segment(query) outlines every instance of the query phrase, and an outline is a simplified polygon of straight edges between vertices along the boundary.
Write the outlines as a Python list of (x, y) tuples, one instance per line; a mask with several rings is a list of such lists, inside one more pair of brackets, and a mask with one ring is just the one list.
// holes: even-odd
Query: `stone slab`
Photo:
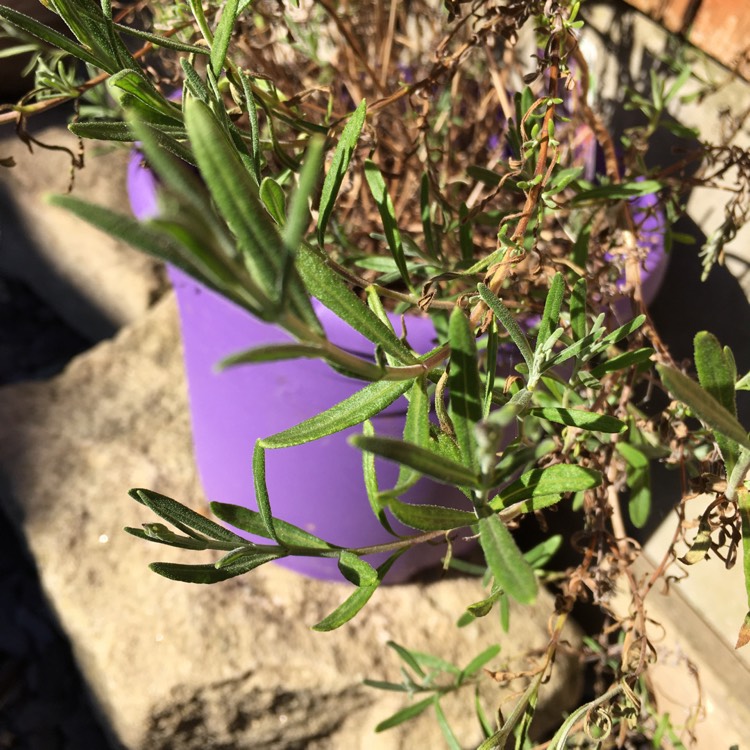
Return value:
[[(93, 342), (112, 336), (120, 327), (138, 319), (164, 287), (155, 262), (124, 244), (110, 238), (64, 210), (45, 203), (45, 195), (66, 192), (71, 185), (75, 196), (123, 213), (129, 212), (125, 184), (125, 172), (128, 156), (127, 148), (106, 146), (90, 141), (85, 144), (85, 169), (72, 171), (70, 154), (62, 150), (48, 150), (35, 145), (32, 151), (14, 135), (12, 127), (7, 125), (0, 132), (0, 157), (13, 157), (17, 166), (0, 170), (0, 273), (23, 280), (48, 302), (70, 326)], [(79, 142), (63, 124), (54, 124), (34, 133), (34, 137), (49, 146), (66, 148), (78, 154)]]
[[(547, 644), (547, 619), (554, 607), (544, 591), (537, 607), (514, 613), (511, 634), (503, 634), (494, 615), (458, 631), (454, 623), (468, 604), (484, 596), (476, 579), (460, 578), (380, 588), (360, 617), (331, 634), (316, 634), (309, 628), (348, 595), (349, 585), (308, 580), (273, 564), (213, 587), (169, 582), (146, 569), (150, 561), (185, 559), (178, 551), (137, 540), (123, 533), (121, 527), (155, 519), (125, 495), (129, 487), (142, 485), (205, 508), (191, 458), (190, 432), (175, 310), (170, 296), (112, 341), (103, 343), (73, 361), (61, 375), (45, 383), (24, 383), (0, 389), (0, 440), (1, 493), (27, 537), (48, 596), (72, 640), (78, 662), (119, 739), (129, 749), (233, 747), (242, 750), (439, 747), (443, 743), (432, 715), (376, 737), (372, 727), (404, 704), (402, 695), (362, 687), (362, 678), (400, 680), (397, 659), (385, 643), (389, 640), (463, 664), (495, 641), (503, 647), (492, 668), (522, 670), (533, 664), (524, 655)], [(575, 657), (560, 653), (553, 680), (542, 689), (543, 715), (555, 722), (577, 697), (580, 683)], [(446, 712), (465, 744), (479, 741), (470, 688), (457, 701), (446, 700)], [(510, 694), (485, 677), (481, 689), (490, 713)]]

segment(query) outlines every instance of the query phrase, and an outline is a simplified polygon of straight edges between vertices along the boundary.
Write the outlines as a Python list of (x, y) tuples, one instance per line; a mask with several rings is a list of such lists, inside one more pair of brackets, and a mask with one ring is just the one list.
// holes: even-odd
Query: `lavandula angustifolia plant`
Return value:
[[(98, 227), (185, 271), (268, 324), (283, 327), (295, 341), (240, 353), (228, 364), (313, 357), (364, 383), (355, 394), (316, 416), (257, 442), (252, 461), (258, 511), (217, 501), (210, 504), (216, 519), (267, 541), (259, 544), (152, 490), (134, 489), (131, 495), (163, 519), (128, 532), (159, 544), (222, 554), (202, 564), (153, 563), (153, 571), (180, 581), (214, 584), (286, 556), (333, 557), (354, 591), (315, 628), (330, 631), (357, 615), (385, 578), (395, 559), (423, 543), (446, 540), (446, 564), (484, 574), (489, 593), (459, 618), (462, 626), (497, 609), (506, 628), (509, 598), (525, 604), (535, 601), (540, 578), (556, 585), (558, 594), (549, 645), (511, 714), (492, 723), (477, 704), (488, 747), (503, 747), (512, 734), (523, 748), (537, 701), (576, 600), (604, 605), (618, 582), (630, 587), (634, 608), (619, 624), (621, 640), (602, 635), (596, 642), (614, 666), (603, 676), (608, 687), (562, 722), (549, 746), (559, 748), (594, 724), (620, 742), (655, 729), (644, 680), (650, 653), (643, 589), (626, 571), (633, 558), (625, 517), (640, 528), (650, 516), (649, 459), (682, 465), (696, 477), (708, 452), (723, 459), (726, 475), (684, 561), (695, 562), (714, 548), (748, 543), (750, 500), (745, 487), (750, 441), (736, 417), (735, 391), (748, 388), (748, 374), (738, 380), (732, 355), (708, 333), (697, 335), (695, 357), (700, 384), (680, 372), (643, 309), (641, 273), (650, 246), (638, 234), (661, 202), (671, 223), (678, 213), (679, 177), (631, 160), (624, 172), (607, 128), (588, 102), (586, 63), (577, 44), (579, 2), (446, 3), (446, 11), (415, 2), (396, 10), (388, 24), (365, 2), (350, 17), (328, 2), (288, 8), (230, 0), (219, 10), (190, 1), (190, 14), (153, 11), (168, 27), (157, 34), (122, 25), (107, 1), (49, 0), (77, 41), (0, 5), (0, 17), (101, 72), (9, 107), (1, 118), (18, 122), (107, 80), (122, 117), (76, 121), (70, 128), (82, 137), (139, 144), (161, 185), (157, 215), (143, 223), (70, 197), (52, 199)], [(266, 453), (317, 439), (359, 424), (363, 431), (350, 442), (363, 453), (363, 478), (373, 510), (387, 527), (392, 517), (415, 531), (374, 547), (337, 546), (275, 516), (265, 477)], [(394, 645), (406, 666), (404, 684), (372, 682), (376, 687), (429, 694), (379, 725), (383, 730), (433, 707), (449, 746), (459, 746), (440, 708), (440, 696), (471, 683), (498, 652), (492, 648), (458, 668)], [(558, 576), (545, 569), (561, 541), (548, 508), (572, 506), (579, 515), (581, 561)], [(510, 58), (519, 30), (531, 18), (539, 36), (537, 66), (517, 92), (497, 50)], [(428, 354), (415, 352), (390, 324), (385, 309), (431, 315), (439, 338)], [(328, 340), (310, 299), (315, 298), (375, 346), (371, 360)], [(403, 494), (421, 475), (458, 488), (466, 498), (464, 508), (412, 504)], [(666, 411), (666, 435), (632, 401), (639, 380), (663, 387), (677, 398)], [(587, 182), (575, 140), (582, 127), (593, 133), (605, 157), (605, 173)], [(403, 395), (409, 399), (402, 439), (377, 435), (371, 419)], [(547, 537), (533, 550), (521, 551), (512, 530), (527, 517), (545, 518)], [(477, 536), (486, 566), (450, 559), (452, 539)], [(635, 299), (636, 317), (615, 324), (609, 308), (623, 284)], [(143, 62), (156, 46), (180, 75), (164, 80)], [(375, 455), (401, 466), (395, 487), (378, 486)], [(399, 41), (395, 27), (421, 29), (429, 55)], [(674, 428), (690, 411), (707, 427), (686, 440)], [(519, 362), (514, 371), (497, 369), (498, 354), (509, 353)], [(324, 35), (347, 53), (326, 61)], [(373, 551), (390, 554), (376, 569), (364, 559)], [(144, 45), (133, 54), (121, 35), (135, 36)], [(656, 88), (659, 108), (678, 90)], [(285, 40), (306, 23), (297, 47)], [(649, 108), (649, 133), (662, 118)], [(620, 504), (620, 491), (628, 488), (627, 511)], [(177, 86), (183, 93), (178, 103), (168, 97)], [(733, 530), (716, 542), (716, 528)], [(647, 209), (632, 202), (646, 196)]]

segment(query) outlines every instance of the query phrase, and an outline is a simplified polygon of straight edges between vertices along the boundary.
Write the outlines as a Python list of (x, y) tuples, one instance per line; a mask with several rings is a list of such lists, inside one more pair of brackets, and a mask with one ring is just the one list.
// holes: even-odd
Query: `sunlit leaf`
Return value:
[(412, 704), (398, 711), (388, 718), (380, 722), (375, 728), (375, 732), (381, 732), (399, 725), (421, 714), (428, 708), (433, 705), (433, 697), (431, 696), (422, 700)]
[[(735, 384), (737, 376), (734, 360), (730, 350), (723, 348), (717, 338), (705, 330), (697, 334), (694, 339), (694, 357), (700, 385), (704, 389), (733, 416), (737, 416)], [(731, 439), (720, 433), (715, 436), (725, 463), (727, 475), (730, 475), (739, 455), (739, 446)]]
[[(748, 607), (750, 608), (750, 491), (743, 488), (738, 490), (737, 494), (737, 498), (741, 520), (742, 528), (743, 568)], [(737, 639), (736, 648), (740, 648), (750, 642), (750, 612), (748, 612), (742, 625)]]
[(0, 17), (20, 29), (77, 58), (97, 68), (100, 67), (102, 61), (95, 55), (63, 34), (24, 14), (9, 7), (0, 5)]
[(436, 693), (433, 699), (433, 703), (439, 728), (445, 740), (449, 750), (462, 750), (462, 747), (450, 726), (443, 710), (440, 704), (439, 697)]
[(413, 381), (403, 380), (401, 381), (380, 381), (368, 384), (351, 396), (332, 407), (295, 426), (261, 440), (262, 447), (271, 449), (289, 447), (309, 442), (359, 424), (381, 412), (409, 389)]
[(629, 351), (615, 356), (602, 363), (591, 370), (591, 375), (596, 378), (601, 378), (608, 372), (618, 371), (648, 361), (655, 351), (649, 347), (645, 347), (633, 351)]
[(159, 493), (146, 489), (137, 488), (129, 490), (128, 494), (138, 502), (144, 505), (181, 530), (191, 536), (195, 536), (196, 531), (211, 539), (235, 543), (239, 546), (246, 544), (247, 540), (241, 537), (173, 499)]
[[(247, 265), (254, 279), (261, 287), (269, 299), (275, 299), (282, 288), (280, 283), (283, 272), (288, 274), (287, 253), (280, 235), (260, 199), (258, 186), (238, 155), (238, 151), (207, 105), (196, 99), (188, 98), (185, 105), (185, 119), (193, 149), (202, 175), (219, 209), (238, 239)], [(292, 308), (309, 325), (318, 332), (322, 330), (313, 309), (307, 292), (295, 272), (284, 287), (288, 294)]]
[(210, 60), (211, 70), (218, 80), (224, 65), (228, 49), (238, 10), (239, 0), (227, 0), (223, 7), (220, 20), (215, 32), (210, 54)]
[(650, 476), (649, 461), (647, 456), (630, 443), (620, 442), (615, 445), (617, 450), (627, 463), (627, 484), (630, 490), (630, 495), (628, 507), (630, 520), (636, 528), (643, 528), (647, 522), (650, 513), (651, 501)]
[(377, 586), (379, 583), (377, 571), (367, 562), (351, 552), (345, 550), (339, 554), (338, 563), (339, 569), (344, 577), (350, 582), (359, 587), (368, 587)]
[(474, 426), (482, 419), (482, 390), (480, 384), (477, 356), (476, 340), (468, 319), (459, 307), (455, 307), (451, 314), (449, 326), (449, 341), (451, 348), (451, 357), (449, 373), (450, 404), (449, 412), (463, 461), (475, 471), (479, 471), (479, 460)]
[(563, 296), (565, 288), (563, 275), (558, 272), (555, 275), (550, 285), (547, 295), (541, 322), (540, 322), (536, 344), (537, 349), (543, 346), (552, 333), (558, 326), (560, 310), (562, 305)]
[(378, 317), (349, 287), (344, 281), (328, 264), (328, 260), (310, 247), (304, 244), (299, 247), (297, 258), (297, 267), (309, 292), (326, 307), (368, 339), (406, 364), (417, 364), (417, 358), (395, 334), (392, 329), (381, 321)]
[(283, 189), (272, 177), (264, 177), (260, 184), (259, 195), (269, 213), (280, 227), (286, 223), (286, 197)]
[(498, 494), (490, 503), (490, 507), (496, 510), (500, 510), (527, 499), (532, 498), (571, 492), (576, 492), (597, 487), (602, 483), (602, 476), (598, 471), (577, 465), (565, 464), (557, 464), (549, 467), (534, 469), (525, 473)]
[(389, 249), (399, 271), (403, 283), (410, 289), (412, 284), (406, 265), (402, 242), (395, 215), (395, 210), (383, 177), (378, 167), (373, 161), (368, 159), (365, 163), (365, 177), (380, 215)]
[(347, 599), (329, 615), (315, 625), (312, 629), (321, 632), (328, 632), (341, 626), (353, 618), (362, 609), (372, 596), (397, 558), (403, 553), (402, 549), (390, 556), (382, 565), (377, 568), (377, 582), (369, 586), (357, 587)]
[(149, 567), (152, 571), (166, 578), (177, 581), (201, 584), (210, 584), (220, 582), (246, 573), (266, 563), (284, 556), (283, 553), (259, 553), (255, 555), (249, 556), (225, 567), (219, 568), (212, 564), (195, 565), (160, 562), (151, 563)]
[(544, 407), (540, 408), (534, 408), (529, 412), (533, 416), (546, 419), (552, 422), (594, 431), (610, 433), (619, 433), (627, 428), (626, 423), (608, 415), (604, 415), (577, 409), (567, 409), (559, 407)]
[(405, 525), (418, 530), (427, 531), (449, 530), (469, 526), (477, 522), (477, 517), (473, 512), (463, 511), (457, 509), (420, 503), (411, 504), (402, 502), (394, 498), (388, 501), (388, 508), (398, 521)]
[(642, 181), (624, 182), (590, 189), (579, 193), (569, 201), (570, 205), (578, 205), (583, 203), (604, 200), (612, 201), (621, 200), (653, 194), (662, 189), (662, 184), (655, 180), (640, 180)]
[(481, 282), (478, 286), (479, 293), (482, 299), (492, 311), (508, 333), (520, 352), (527, 366), (531, 369), (533, 361), (533, 352), (526, 336), (514, 318), (511, 312), (493, 292)]
[(694, 414), (711, 428), (744, 447), (750, 449), (750, 440), (746, 431), (733, 415), (726, 409), (712, 396), (697, 383), (676, 369), (663, 365), (657, 365), (657, 369), (665, 385), (675, 397), (690, 407)]
[(387, 437), (355, 435), (350, 438), (350, 443), (360, 449), (374, 453), (379, 456), (404, 465), (444, 483), (472, 487), (479, 487), (479, 477), (468, 468), (458, 463), (453, 462), (430, 450), (399, 440)]
[(533, 569), (524, 558), (508, 529), (499, 517), (494, 514), (479, 519), (480, 543), (488, 565), (497, 583), (507, 595), (524, 604), (531, 604), (535, 600), (537, 592), (537, 582)]
[(325, 231), (336, 199), (354, 151), (366, 117), (366, 103), (363, 99), (349, 119), (343, 131), (324, 181), (320, 199), (318, 223), (317, 227), (319, 242), (322, 248), (324, 241)]
[[(226, 503), (216, 502), (210, 502), (210, 509), (215, 516), (226, 523), (253, 534), (270, 539), (269, 531), (260, 513), (244, 507)], [(278, 518), (274, 518), (274, 527), (279, 543), (286, 547), (326, 549), (336, 549), (335, 545), (330, 544), (295, 525), (286, 522)]]

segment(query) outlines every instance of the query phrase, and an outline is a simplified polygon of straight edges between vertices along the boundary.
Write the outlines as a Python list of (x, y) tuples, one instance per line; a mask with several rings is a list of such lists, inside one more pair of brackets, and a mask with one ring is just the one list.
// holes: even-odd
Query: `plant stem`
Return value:
[(750, 469), (750, 451), (742, 448), (738, 460), (728, 480), (725, 496), (728, 501), (735, 501), (738, 487), (741, 485)]
[[(560, 55), (563, 41), (559, 35), (554, 42), (555, 50), (552, 55), (549, 71), (549, 84), (546, 110), (540, 132), (539, 149), (533, 177), (542, 177), (539, 182), (531, 186), (526, 195), (526, 200), (517, 225), (510, 239), (509, 244), (517, 245), (522, 243), (527, 231), (529, 223), (539, 203), (541, 194), (555, 160), (553, 157), (552, 165), (548, 165), (549, 133), (550, 124), (554, 122), (556, 107), (554, 101), (558, 95), (560, 64)], [(489, 269), (485, 283), (492, 292), (497, 294), (507, 275), (509, 267), (508, 262), (502, 262)], [(474, 328), (480, 325), (488, 309), (481, 300), (475, 307), (471, 315), (471, 323)]]

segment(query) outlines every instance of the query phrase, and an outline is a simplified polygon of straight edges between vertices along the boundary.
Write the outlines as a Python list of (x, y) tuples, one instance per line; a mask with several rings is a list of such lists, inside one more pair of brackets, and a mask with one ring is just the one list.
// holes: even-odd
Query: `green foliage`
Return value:
[[(742, 546), (750, 609), (750, 503), (747, 486), (750, 440), (737, 415), (737, 393), (750, 389), (750, 373), (738, 378), (733, 353), (707, 331), (695, 336), (697, 382), (677, 368), (643, 309), (621, 325), (622, 307), (607, 296), (632, 277), (650, 238), (639, 236), (639, 220), (665, 215), (664, 245), (679, 237), (670, 227), (680, 216), (681, 176), (642, 163), (648, 140), (660, 126), (684, 136), (688, 130), (665, 115), (692, 75), (684, 60), (671, 61), (670, 80), (651, 69), (648, 90), (628, 93), (627, 104), (646, 120), (623, 135), (625, 169), (611, 163), (593, 182), (579, 153), (592, 124), (610, 162), (616, 146), (603, 123), (588, 111), (587, 80), (575, 39), (582, 23), (580, 2), (532, 3), (521, 13), (484, 17), (482, 5), (448, 0), (428, 17), (445, 24), (439, 62), (412, 59), (402, 30), (377, 40), (379, 58), (372, 68), (367, 22), (336, 9), (337, 45), (346, 44), (336, 68), (323, 58), (325, 25), (305, 28), (279, 11), (283, 55), (269, 57), (270, 77), (257, 72), (238, 41), (265, 30), (266, 18), (246, 0), (153, 7), (159, 33), (115, 21), (110, 1), (49, 0), (72, 32), (72, 38), (2, 5), (0, 20), (17, 28), (19, 51), (36, 55), (37, 91), (8, 108), (20, 123), (52, 104), (82, 98), (106, 80), (97, 116), (80, 115), (69, 129), (81, 138), (138, 145), (159, 183), (154, 218), (141, 222), (67, 195), (50, 199), (97, 228), (181, 269), (263, 321), (283, 328), (291, 340), (230, 354), (217, 368), (287, 361), (293, 374), (296, 359), (318, 358), (352, 382), (351, 395), (307, 420), (256, 441), (250, 470), (258, 511), (219, 501), (209, 505), (220, 524), (160, 493), (136, 488), (130, 495), (162, 520), (125, 530), (140, 540), (222, 558), (202, 564), (152, 563), (152, 571), (179, 582), (218, 583), (289, 555), (335, 559), (349, 589), (341, 604), (313, 627), (324, 632), (343, 626), (363, 609), (399, 558), (422, 545), (445, 544), (444, 567), (483, 577), (485, 592), (454, 615), (462, 627), (494, 614), (502, 631), (510, 628), (511, 610), (536, 601), (541, 583), (556, 587), (559, 605), (547, 647), (506, 716), (492, 722), (476, 687), (501, 649), (495, 644), (459, 665), (391, 642), (403, 681), (367, 680), (372, 687), (404, 693), (411, 702), (377, 725), (379, 733), (431, 710), (448, 748), (464, 747), (441, 702), (446, 695), (470, 686), (484, 748), (530, 748), (531, 720), (558, 650), (567, 614), (577, 599), (604, 601), (633, 561), (622, 536), (621, 490), (631, 524), (642, 529), (651, 519), (650, 462), (659, 460), (700, 481), (716, 444), (725, 474), (682, 562), (695, 565), (717, 550), (715, 513), (720, 513), (730, 553)], [(364, 494), (390, 541), (360, 548), (335, 545), (276, 515), (266, 480), (266, 451), (298, 446), (359, 425), (362, 431), (348, 441), (362, 453)], [(620, 659), (626, 648), (608, 633), (612, 654), (597, 643), (603, 691), (560, 722), (548, 746), (561, 749), (584, 731), (632, 738), (642, 731), (679, 745), (672, 724), (649, 709), (643, 669)], [(499, 30), (509, 49), (526, 18), (534, 19), (540, 52), (523, 88), (508, 95), (486, 63)], [(724, 222), (703, 249), (706, 273), (749, 212), (735, 189)], [(174, 102), (143, 50), (132, 54), (124, 36), (156, 47), (183, 79), (181, 102)], [(312, 304), (313, 298), (371, 345), (368, 352), (352, 351), (330, 341)], [(639, 589), (633, 588), (628, 642), (647, 643), (651, 632)], [(635, 399), (647, 386), (666, 389), (676, 400), (662, 414), (648, 418)], [(434, 349), (423, 354), (409, 343), (410, 319), (428, 314), (434, 328)], [(377, 434), (371, 420), (398, 402), (404, 416), (400, 439)], [(452, 488), (465, 505), (414, 500), (429, 479)], [(747, 164), (736, 151), (705, 148), (707, 160), (747, 174)], [(463, 536), (477, 539), (476, 562), (454, 558), (450, 542)], [(547, 569), (561, 546), (581, 556), (578, 563), (562, 570)], [(396, 482), (383, 487), (375, 459), (398, 464)], [(539, 542), (522, 549), (516, 526), (541, 528)], [(577, 532), (561, 534), (560, 516), (576, 519)], [(740, 629), (738, 646), (750, 640), (750, 614)], [(491, 111), (496, 96), (506, 116), (501, 126)], [(399, 25), (414, 11), (408, 3), (393, 17)], [(692, 433), (683, 420), (693, 415), (704, 424)], [(375, 568), (366, 559), (385, 552), (388, 560)], [(76, 60), (86, 64), (90, 79), (80, 80)], [(393, 520), (416, 533), (394, 534)], [(401, 329), (391, 321), (393, 313), (405, 315)], [(282, 73), (281, 59), (299, 61)]]

